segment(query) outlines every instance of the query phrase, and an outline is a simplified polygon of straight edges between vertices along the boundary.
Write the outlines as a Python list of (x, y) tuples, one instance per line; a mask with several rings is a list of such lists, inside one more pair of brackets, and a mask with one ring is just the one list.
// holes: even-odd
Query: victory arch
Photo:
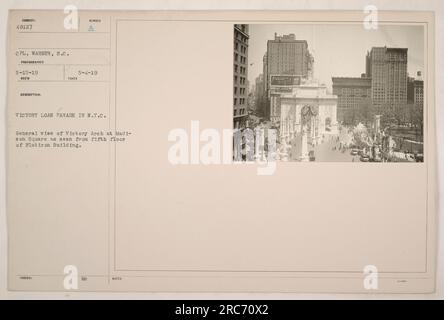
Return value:
[(277, 101), (279, 105), (278, 109), (280, 114), (274, 118), (280, 122), (274, 124), (279, 127), (280, 143), (296, 145), (299, 146), (291, 152), (293, 160), (307, 161), (309, 158), (309, 146), (314, 146), (322, 142), (327, 135), (334, 135), (338, 133), (337, 114), (337, 96), (328, 94), (326, 86), (310, 83), (293, 88), (291, 93), (280, 94)]

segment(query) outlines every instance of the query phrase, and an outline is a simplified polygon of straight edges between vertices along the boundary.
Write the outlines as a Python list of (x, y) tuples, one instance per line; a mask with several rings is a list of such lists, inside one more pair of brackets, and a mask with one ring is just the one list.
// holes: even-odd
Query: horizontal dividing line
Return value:
[(17, 33), (24, 34), (86, 34), (108, 34), (111, 32), (104, 32), (96, 31), (92, 32), (88, 31), (78, 31), (74, 32), (60, 31), (20, 31)]
[[(170, 275), (163, 275), (165, 276), (157, 275), (98, 275), (77, 275), (80, 277), (88, 277), (105, 278), (112, 277), (135, 278), (153, 278), (151, 277), (167, 278), (171, 277), (176, 278), (181, 278), (185, 276), (179, 275), (172, 276)], [(325, 279), (362, 279), (363, 275), (360, 276), (353, 276), (349, 277), (341, 276), (317, 276), (319, 277), (311, 276), (296, 276), (298, 277), (290, 276), (276, 276), (272, 278), (299, 278), (304, 279), (302, 278)], [(55, 275), (51, 274), (43, 275), (44, 274), (35, 275), (29, 274), (31, 275), (18, 275), (15, 277), (65, 277), (66, 274)], [(429, 279), (429, 277), (411, 277), (407, 278), (401, 277), (382, 277), (382, 279), (405, 279), (409, 280), (418, 279)], [(200, 278), (211, 277), (215, 277), (213, 276), (200, 277)], [(218, 274), (217, 277), (221, 277)], [(252, 277), (258, 277), (257, 275)]]
[(110, 66), (110, 64), (78, 64), (74, 63), (64, 64), (32, 64), (20, 63), (16, 65), (25, 66), (33, 67), (38, 66), (78, 66)]
[[(20, 275), (16, 275), (16, 277), (63, 277), (67, 275), (65, 274), (24, 274)], [(82, 277), (106, 277), (108, 276), (102, 275), (84, 275), (82, 274), (77, 276)]]
[[(293, 20), (254, 20), (242, 19), (242, 18), (234, 20), (232, 19), (228, 20), (224, 19), (211, 19), (213, 20), (205, 19), (143, 19), (119, 18), (114, 21), (118, 22), (123, 21), (128, 21), (167, 22), (219, 22), (242, 23), (246, 24), (249, 23), (280, 23), (303, 24), (308, 24), (306, 23), (315, 24), (331, 23), (354, 24), (363, 24), (363, 20), (349, 20), (345, 21), (341, 20), (340, 21), (330, 20), (301, 20), (297, 21)], [(380, 20), (379, 23), (381, 25), (388, 23), (411, 24), (428, 24), (428, 21), (404, 21)]]
[(44, 47), (38, 48), (34, 47), (30, 47), (26, 48), (23, 47), (15, 49), (18, 50), (58, 50), (111, 50), (111, 47), (99, 48), (92, 47), (82, 48), (69, 48), (57, 47), (59, 48), (51, 47)]
[(50, 82), (55, 83), (53, 82), (66, 83), (86, 82), (90, 83), (92, 82), (103, 83), (108, 83), (111, 81), (109, 80), (105, 80), (101, 81), (97, 80), (17, 80), (17, 82), (25, 83), (30, 82), (34, 83), (39, 82)]
[[(280, 270), (140, 270), (134, 269), (136, 270), (126, 269), (115, 269), (114, 272), (188, 272), (193, 273), (191, 272), (198, 273), (198, 272), (205, 273), (213, 273), (211, 272), (218, 273), (327, 273), (350, 274), (363, 274), (363, 271), (306, 271), (308, 270), (302, 271)], [(387, 271), (378, 271), (378, 274), (424, 274), (428, 271), (395, 271), (391, 272)]]

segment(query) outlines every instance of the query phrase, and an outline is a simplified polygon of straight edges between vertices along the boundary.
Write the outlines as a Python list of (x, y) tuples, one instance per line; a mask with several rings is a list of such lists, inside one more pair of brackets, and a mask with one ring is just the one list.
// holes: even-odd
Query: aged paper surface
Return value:
[[(85, 11), (75, 12), (14, 10), (9, 17), (8, 70), (8, 189), (9, 289), (14, 290), (69, 290), (73, 274), (77, 276), (78, 291), (178, 291), (381, 292), (420, 293), (434, 291), (435, 253), (434, 22), (432, 13), (380, 12), (378, 29), (365, 29), (363, 12), (155, 12)], [(237, 146), (236, 132), (248, 132), (252, 127), (252, 147), (246, 134)], [(377, 289), (369, 285), (369, 271), (377, 272)]]

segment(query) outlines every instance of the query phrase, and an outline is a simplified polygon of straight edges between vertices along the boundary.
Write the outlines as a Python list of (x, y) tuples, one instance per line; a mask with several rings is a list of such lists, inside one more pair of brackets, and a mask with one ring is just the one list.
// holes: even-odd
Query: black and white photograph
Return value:
[(52, 7), (26, 0), (13, 7), (11, 0), (0, 3), (3, 18), (3, 101), (0, 162), (0, 300), (160, 299), (159, 307), (144, 307), (150, 319), (244, 318), (283, 319), (299, 311), (298, 306), (275, 304), (279, 300), (335, 300), (442, 299), (444, 295), (444, 223), (443, 215), (444, 151), (443, 66), (444, 8), (444, 2), (426, 5), (427, 0), (400, 1), (312, 0), (278, 2), (263, 0), (246, 8), (222, 1), (219, 6), (170, 1), (154, 4), (104, 4), (97, 0), (73, 1), (51, 0)]
[[(247, 155), (254, 154), (254, 159), (262, 159), (272, 152), (275, 160), (282, 161), (357, 162), (423, 162), (424, 146), (423, 136), (424, 126), (424, 27), (416, 25), (399, 25), (383, 24), (368, 29), (363, 23), (347, 24), (275, 24), (234, 24), (233, 129), (242, 136), (240, 147), (233, 152), (235, 160), (251, 160)], [(270, 149), (267, 132), (275, 132), (275, 145)], [(247, 136), (246, 131), (255, 133)]]

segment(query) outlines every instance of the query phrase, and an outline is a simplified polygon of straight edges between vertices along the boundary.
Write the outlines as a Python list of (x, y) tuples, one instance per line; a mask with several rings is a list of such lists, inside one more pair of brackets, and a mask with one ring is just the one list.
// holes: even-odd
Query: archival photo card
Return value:
[(7, 169), (8, 289), (21, 291), (270, 292), (391, 293), (426, 293), (435, 291), (436, 189), (434, 14), (429, 12), (379, 12), (371, 22), (362, 11), (180, 11), (176, 12), (81, 10), (70, 9), (67, 14), (62, 10), (11, 10), (8, 22)]

